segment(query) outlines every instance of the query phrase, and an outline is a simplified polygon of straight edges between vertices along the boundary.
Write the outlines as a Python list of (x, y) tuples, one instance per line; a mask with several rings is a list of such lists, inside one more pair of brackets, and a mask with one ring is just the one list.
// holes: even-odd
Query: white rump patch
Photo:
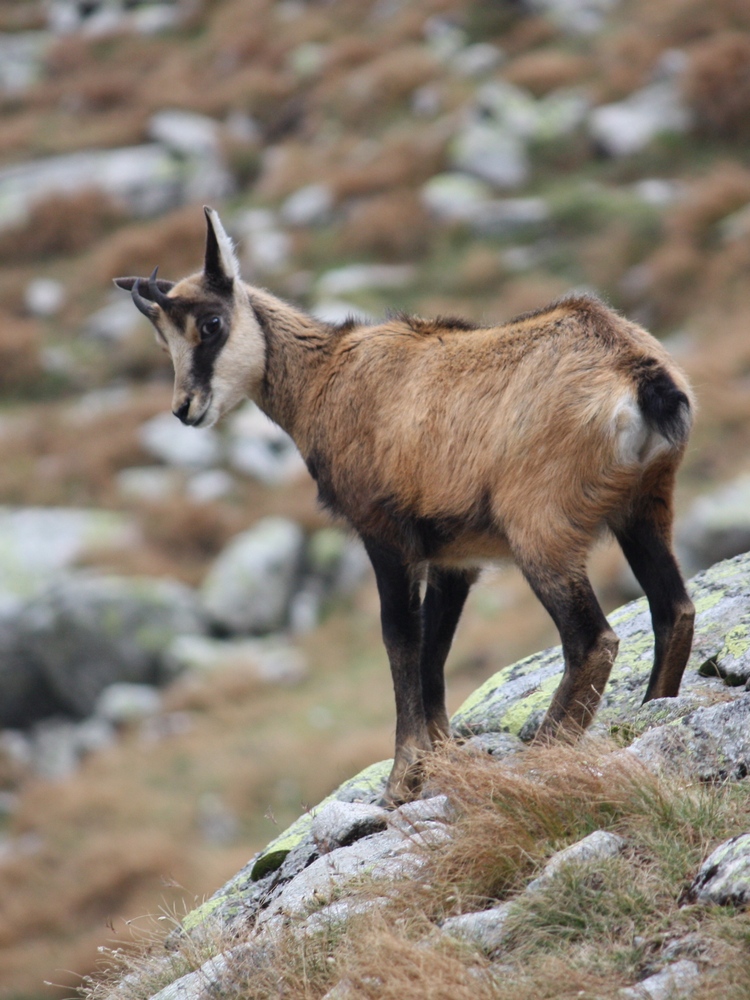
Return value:
[(616, 401), (612, 415), (612, 426), (617, 443), (617, 457), (625, 465), (648, 464), (660, 453), (670, 449), (669, 441), (659, 433), (648, 426), (635, 398), (629, 393)]
[(225, 230), (218, 214), (214, 209), (206, 207), (205, 211), (209, 215), (210, 221), (218, 243), (222, 269), (227, 276), (236, 279), (240, 279), (240, 266), (235, 252), (234, 243)]

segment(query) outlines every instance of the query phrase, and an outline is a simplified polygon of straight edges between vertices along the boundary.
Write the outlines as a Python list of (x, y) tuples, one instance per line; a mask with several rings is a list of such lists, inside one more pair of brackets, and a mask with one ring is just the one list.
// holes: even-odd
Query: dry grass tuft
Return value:
[(99, 241), (123, 219), (123, 214), (105, 194), (92, 188), (70, 196), (54, 195), (39, 202), (32, 208), (27, 221), (4, 231), (0, 239), (0, 265), (36, 264), (42, 259), (65, 255), (75, 255), (87, 249)]
[(340, 234), (341, 249), (346, 256), (371, 256), (388, 261), (408, 261), (423, 257), (429, 248), (432, 226), (429, 216), (416, 194), (405, 188), (373, 197), (353, 204)]
[(503, 72), (503, 77), (511, 83), (529, 90), (536, 96), (540, 97), (558, 88), (582, 85), (590, 77), (593, 68), (591, 60), (582, 55), (571, 53), (556, 49), (529, 52), (513, 60)]
[[(228, 1000), (252, 1000), (278, 995), (294, 1000), (318, 1000), (338, 982), (354, 996), (382, 1000), (547, 1000), (578, 997), (602, 1000), (664, 965), (663, 947), (700, 930), (705, 997), (740, 996), (749, 983), (750, 919), (679, 905), (683, 886), (716, 843), (746, 828), (749, 805), (739, 784), (713, 787), (663, 782), (627, 753), (590, 738), (578, 746), (533, 747), (504, 762), (451, 745), (430, 759), (427, 766), (430, 791), (447, 793), (458, 814), (449, 841), (421, 848), (428, 853), (419, 880), (390, 883), (362, 881), (352, 892), (361, 905), (345, 925), (331, 924), (313, 934), (292, 923), (261, 947), (251, 939), (213, 937), (209, 951), (233, 955), (221, 987)], [(439, 933), (438, 925), (448, 914), (479, 909), (501, 897), (513, 900), (507, 942), (492, 960), (471, 945)], [(626, 850), (616, 857), (564, 869), (532, 894), (521, 891), (549, 855), (597, 829), (614, 829), (626, 838)], [(87, 1000), (140, 1000), (148, 992), (111, 993), (96, 987), (85, 993)], [(182, 960), (191, 968), (206, 952), (206, 941), (183, 940)], [(176, 958), (142, 963), (138, 981)]]
[(143, 223), (134, 223), (122, 228), (100, 243), (87, 275), (88, 281), (97, 283), (102, 287), (111, 287), (111, 277), (128, 274), (149, 274), (158, 263), (163, 277), (179, 278), (198, 269), (201, 261), (201, 250), (205, 237), (205, 223), (200, 212), (192, 205), (188, 205), (156, 220)]
[(727, 32), (713, 36), (693, 49), (689, 70), (685, 83), (685, 96), (695, 115), (697, 124), (704, 134), (735, 141), (746, 140), (750, 135), (750, 37), (745, 33)]
[(709, 172), (692, 183), (687, 197), (676, 204), (670, 212), (666, 222), (667, 238), (671, 240), (689, 240), (700, 247), (717, 235), (713, 228), (718, 221), (750, 202), (750, 170), (734, 161), (728, 160), (716, 163)]
[(43, 374), (40, 351), (41, 341), (39, 325), (36, 321), (21, 318), (8, 312), (0, 311), (0, 389), (6, 396), (38, 390)]

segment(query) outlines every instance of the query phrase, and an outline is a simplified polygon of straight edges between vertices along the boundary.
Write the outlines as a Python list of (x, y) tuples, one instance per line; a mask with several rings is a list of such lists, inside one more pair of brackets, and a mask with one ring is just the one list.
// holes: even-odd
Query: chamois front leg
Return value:
[(429, 736), (433, 745), (450, 738), (450, 728), (445, 703), (444, 667), (461, 613), (471, 586), (476, 580), (478, 573), (473, 570), (455, 570), (437, 567), (430, 567), (424, 600), (422, 604), (422, 644), (420, 665), (423, 701)]
[(576, 571), (558, 575), (545, 568), (522, 565), (523, 573), (555, 623), (562, 641), (565, 665), (564, 674), (536, 736), (538, 740), (577, 735), (589, 725), (598, 706), (618, 651), (619, 639), (609, 626), (582, 566)]
[(380, 598), (382, 634), (390, 665), (396, 701), (396, 732), (394, 762), (384, 796), (384, 805), (396, 805), (417, 797), (422, 783), (422, 758), (432, 748), (424, 708), (420, 664), (420, 654), (422, 635), (418, 577), (393, 551), (366, 540), (365, 545), (374, 569)]

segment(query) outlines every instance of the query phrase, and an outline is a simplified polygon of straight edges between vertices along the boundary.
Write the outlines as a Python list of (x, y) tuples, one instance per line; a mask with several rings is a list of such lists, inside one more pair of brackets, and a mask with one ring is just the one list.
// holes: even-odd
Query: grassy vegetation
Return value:
[[(294, 1000), (317, 1000), (339, 981), (349, 985), (353, 996), (393, 1000), (408, 996), (420, 1000), (607, 998), (678, 957), (691, 957), (702, 971), (701, 998), (744, 998), (750, 988), (750, 915), (684, 904), (683, 893), (705, 856), (722, 840), (747, 829), (750, 807), (744, 782), (711, 786), (660, 780), (633, 758), (611, 746), (590, 740), (583, 748), (535, 748), (509, 763), (452, 749), (431, 761), (430, 781), (435, 790), (447, 792), (458, 813), (451, 839), (430, 848), (420, 878), (386, 887), (363, 880), (353, 890), (354, 899), (374, 904), (342, 924), (311, 934), (294, 924), (274, 935), (262, 960), (257, 948), (238, 949), (221, 984), (226, 1000), (257, 1000), (278, 995)], [(84, 984), (85, 1000), (110, 1000), (117, 977), (127, 972), (131, 978), (115, 994), (125, 1000), (145, 1000), (156, 987), (155, 975), (199, 968), (208, 958), (242, 944), (237, 937), (224, 941), (209, 929), (205, 937), (184, 941), (180, 953), (158, 960), (155, 941), (145, 953), (138, 942), (108, 955), (115, 972)], [(512, 900), (506, 943), (491, 957), (438, 931), (437, 926), (448, 916), (493, 905), (498, 900)], [(532, 893), (523, 890), (551, 854), (599, 828), (618, 832), (627, 844), (622, 854), (605, 860), (565, 866)]]

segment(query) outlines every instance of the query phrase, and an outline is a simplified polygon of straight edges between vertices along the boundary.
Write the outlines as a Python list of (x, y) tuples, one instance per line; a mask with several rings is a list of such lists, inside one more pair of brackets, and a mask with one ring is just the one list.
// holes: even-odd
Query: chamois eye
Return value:
[(217, 315), (213, 315), (202, 321), (199, 326), (199, 331), (203, 339), (210, 339), (219, 335), (223, 328), (223, 322), (221, 317)]

